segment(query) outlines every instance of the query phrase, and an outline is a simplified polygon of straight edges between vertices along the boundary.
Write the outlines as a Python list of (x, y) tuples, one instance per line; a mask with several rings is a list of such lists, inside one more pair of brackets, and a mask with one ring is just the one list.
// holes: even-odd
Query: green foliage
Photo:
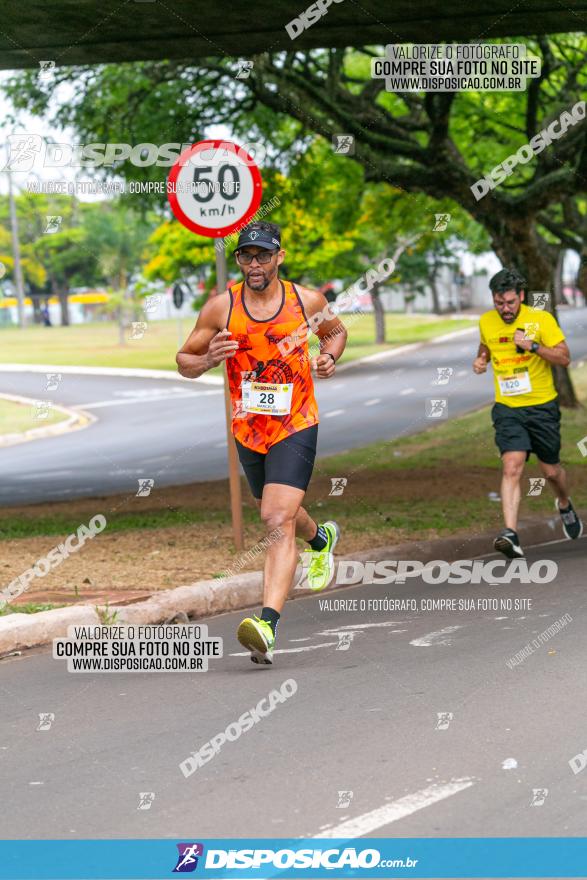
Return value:
[[(91, 203), (79, 203), (76, 199), (63, 195), (50, 195), (23, 192), (15, 198), (24, 282), (34, 290), (65, 291), (73, 287), (89, 287), (97, 285), (109, 285), (123, 289), (128, 285), (129, 278), (141, 265), (146, 241), (155, 224), (153, 214), (144, 216), (121, 199)], [(11, 277), (13, 266), (8, 199), (0, 197), (0, 259), (7, 268), (7, 277)], [(61, 218), (57, 232), (46, 232), (48, 216), (56, 216)]]

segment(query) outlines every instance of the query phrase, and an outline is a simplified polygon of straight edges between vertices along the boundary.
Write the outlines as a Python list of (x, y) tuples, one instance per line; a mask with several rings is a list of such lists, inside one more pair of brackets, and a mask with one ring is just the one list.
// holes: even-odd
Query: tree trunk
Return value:
[(566, 250), (562, 247), (558, 253), (556, 264), (554, 271), (554, 282), (553, 286), (554, 290), (554, 300), (556, 305), (567, 303), (563, 292), (564, 283), (563, 278), (563, 269)]
[(580, 254), (580, 265), (577, 273), (576, 284), (583, 296), (583, 300), (587, 305), (587, 247), (584, 247)]
[[(533, 218), (510, 218), (497, 229), (492, 232), (494, 250), (505, 267), (516, 268), (527, 280), (529, 294), (533, 291), (550, 291), (547, 308), (558, 321), (556, 305), (552, 290), (556, 268), (556, 258), (554, 250), (546, 250), (539, 240), (533, 227)], [(553, 365), (553, 377), (559, 397), (559, 404), (563, 407), (575, 408), (579, 406), (568, 368)], [(532, 300), (531, 294), (529, 298), (531, 306)]]
[(436, 282), (436, 273), (432, 273), (428, 279), (431, 291), (433, 303), (433, 313), (437, 315), (441, 315), (441, 310), (439, 297), (438, 290)]
[(61, 310), (61, 326), (70, 326), (70, 320), (68, 302), (68, 294), (66, 290), (60, 289), (58, 294)]
[(375, 323), (375, 344), (385, 344), (385, 315), (382, 303), (379, 294), (379, 284), (375, 283), (370, 292), (374, 311)]

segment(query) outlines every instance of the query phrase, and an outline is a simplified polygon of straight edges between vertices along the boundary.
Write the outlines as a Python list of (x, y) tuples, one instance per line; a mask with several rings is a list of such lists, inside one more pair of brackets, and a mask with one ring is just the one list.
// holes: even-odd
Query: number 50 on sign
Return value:
[(262, 194), (262, 183), (259, 170), (247, 152), (231, 142), (219, 140), (198, 142), (182, 153), (169, 175), (169, 188), (168, 197), (173, 213), (182, 224), (192, 231), (203, 236), (217, 238), (227, 236), (236, 226), (246, 223), (255, 213), (260, 205)]

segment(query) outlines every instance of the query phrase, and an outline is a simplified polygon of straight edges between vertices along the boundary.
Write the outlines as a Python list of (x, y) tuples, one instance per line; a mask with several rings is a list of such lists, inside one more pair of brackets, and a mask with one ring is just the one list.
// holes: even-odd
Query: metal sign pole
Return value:
[[(231, 429), (232, 415), (232, 406), (229, 388), (226, 364), (223, 371), (224, 379), (224, 391), (228, 453), (230, 496), (232, 517), (233, 535), (234, 543), (237, 550), (243, 550), (244, 544), (242, 513), (242, 497), (238, 455)], [(218, 239), (215, 247), (216, 259), (216, 282), (218, 294), (226, 289), (228, 273), (223, 239)], [(221, 241), (223, 246), (218, 246)]]

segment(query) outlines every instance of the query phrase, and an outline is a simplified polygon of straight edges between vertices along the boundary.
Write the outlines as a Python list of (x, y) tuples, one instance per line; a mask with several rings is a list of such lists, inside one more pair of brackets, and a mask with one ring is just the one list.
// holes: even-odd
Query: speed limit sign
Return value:
[[(169, 203), (177, 220), (190, 231), (209, 238), (223, 239), (237, 229), (242, 229), (253, 217), (260, 206), (262, 195), (262, 181), (258, 167), (247, 151), (233, 143), (221, 140), (208, 140), (192, 145), (179, 156), (170, 173), (167, 186)], [(224, 370), (224, 391), (232, 520), (235, 545), (238, 550), (244, 547), (241, 490), (237, 452), (231, 430), (232, 408), (225, 365)], [(227, 271), (225, 248), (219, 241), (220, 247), (215, 247), (216, 281), (218, 292), (226, 289)]]
[(220, 140), (208, 140), (192, 145), (179, 156), (170, 173), (168, 183), (168, 199), (173, 212), (180, 223), (195, 233), (212, 238), (221, 238), (227, 236), (237, 228), (245, 224), (256, 212), (261, 202), (262, 184), (260, 172), (252, 157), (242, 148), (231, 142)]

